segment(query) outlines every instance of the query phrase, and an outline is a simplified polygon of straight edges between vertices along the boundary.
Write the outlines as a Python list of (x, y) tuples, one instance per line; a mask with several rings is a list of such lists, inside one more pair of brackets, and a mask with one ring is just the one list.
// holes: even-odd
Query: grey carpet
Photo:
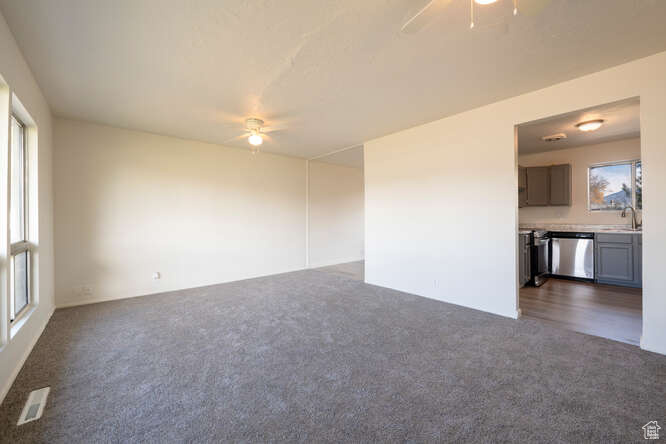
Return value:
[(337, 264), (313, 269), (317, 271), (334, 274), (349, 278), (355, 280), (364, 281), (364, 261), (355, 261), (357, 262), (352, 262)]
[[(638, 347), (564, 330), (532, 320), (517, 321), (366, 284), (341, 275), (310, 270), (164, 294), (57, 310), (0, 409), (0, 442), (274, 442), (295, 441), (318, 442), (404, 441), (427, 442), (643, 442), (641, 426), (654, 419), (666, 428), (666, 356), (641, 351)], [(14, 426), (29, 391), (48, 385), (53, 389), (41, 420), (18, 427)]]

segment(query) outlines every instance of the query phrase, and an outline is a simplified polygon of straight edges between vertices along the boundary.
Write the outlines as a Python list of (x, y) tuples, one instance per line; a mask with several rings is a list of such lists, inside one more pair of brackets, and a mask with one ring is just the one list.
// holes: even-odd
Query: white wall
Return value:
[(518, 159), (519, 165), (527, 167), (560, 164), (572, 164), (572, 206), (526, 207), (520, 209), (519, 218), (520, 223), (547, 223), (622, 225), (631, 224), (630, 216), (622, 219), (619, 211), (589, 211), (587, 207), (588, 202), (587, 187), (588, 167), (594, 164), (609, 162), (640, 159), (641, 154), (640, 137), (622, 140), (533, 154), (520, 155)]
[(666, 81), (666, 52), (613, 68), (370, 141), (365, 144), (366, 279), (368, 283), (394, 288), (511, 317), (517, 316), (518, 303), (517, 286), (517, 168), (514, 125), (637, 96), (641, 99), (641, 153), (644, 172), (643, 327), (641, 347), (666, 354), (666, 281), (662, 277), (666, 263), (666, 176)]
[(315, 267), (362, 260), (364, 245), (364, 208), (363, 169), (317, 161), (309, 161), (309, 266)]
[[(6, 83), (7, 87), (0, 86), (0, 113), (3, 129), (0, 133), (0, 151), (6, 154), (8, 139), (7, 130), (10, 92), (14, 93), (19, 99), (36, 124), (38, 133), (36, 168), (30, 174), (37, 174), (37, 184), (33, 183), (30, 191), (36, 199), (31, 198), (33, 207), (29, 212), (37, 218), (36, 230), (32, 219), (31, 239), (37, 241), (38, 245), (33, 255), (34, 268), (33, 297), (39, 303), (26, 319), (24, 324), (12, 335), (10, 331), (8, 319), (8, 289), (6, 280), (8, 241), (6, 235), (0, 236), (0, 250), (3, 254), (0, 258), (0, 268), (4, 271), (0, 293), (2, 300), (0, 326), (2, 330), (0, 337), (0, 402), (4, 398), (21, 366), (41, 333), (54, 309), (53, 213), (51, 113), (49, 107), (17, 45), (2, 15), (0, 13), (0, 78), (0, 84)], [(1, 219), (5, 220), (7, 216), (7, 204), (6, 183), (0, 196)], [(6, 220), (0, 224), (2, 232), (6, 234)], [(6, 174), (6, 158), (1, 163)]]
[[(194, 287), (305, 268), (305, 160), (263, 153), (253, 157), (248, 150), (232, 148), (69, 120), (54, 119), (55, 163), (56, 296), (58, 306), (128, 297), (178, 289)], [(159, 280), (152, 280), (153, 271), (163, 275)]]

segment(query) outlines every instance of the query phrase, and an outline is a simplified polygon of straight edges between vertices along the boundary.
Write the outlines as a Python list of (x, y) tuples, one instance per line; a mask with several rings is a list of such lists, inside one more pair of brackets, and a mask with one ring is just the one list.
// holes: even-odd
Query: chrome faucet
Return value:
[(637, 221), (636, 213), (635, 209), (631, 206), (627, 206), (622, 210), (621, 217), (626, 217), (626, 210), (629, 209), (632, 211), (632, 230), (636, 230), (641, 227), (640, 226), (640, 225)]

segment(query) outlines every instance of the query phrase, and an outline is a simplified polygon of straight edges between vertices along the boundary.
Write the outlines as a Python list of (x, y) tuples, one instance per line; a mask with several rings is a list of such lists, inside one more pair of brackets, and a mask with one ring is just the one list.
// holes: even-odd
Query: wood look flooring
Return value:
[(565, 280), (551, 278), (541, 287), (525, 287), (520, 290), (520, 305), (522, 316), (545, 321), (566, 329), (602, 337), (639, 346), (642, 327), (642, 290), (638, 289)]

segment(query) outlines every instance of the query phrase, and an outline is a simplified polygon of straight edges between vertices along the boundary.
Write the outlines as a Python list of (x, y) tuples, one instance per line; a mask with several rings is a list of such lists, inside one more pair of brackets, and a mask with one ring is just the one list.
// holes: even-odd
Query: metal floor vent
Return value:
[(42, 415), (47, 399), (48, 395), (50, 391), (50, 387), (46, 387), (31, 392), (19, 418), (17, 425), (19, 425), (39, 419)]

